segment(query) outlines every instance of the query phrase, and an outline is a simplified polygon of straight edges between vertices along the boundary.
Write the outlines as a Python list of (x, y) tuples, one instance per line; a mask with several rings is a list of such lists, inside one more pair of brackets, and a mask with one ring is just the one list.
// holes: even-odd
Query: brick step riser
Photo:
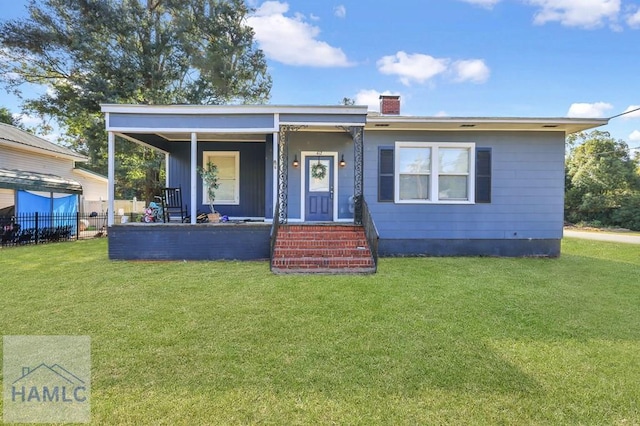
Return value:
[(336, 259), (328, 261), (325, 259), (275, 259), (272, 266), (276, 269), (280, 269), (284, 270), (289, 269), (301, 269), (305, 268), (310, 269), (329, 269), (352, 268), (373, 268), (374, 264), (373, 261), (365, 259)]
[(364, 240), (351, 240), (347, 241), (343, 240), (335, 241), (324, 241), (312, 240), (308, 241), (296, 240), (278, 240), (275, 247), (278, 248), (340, 248), (344, 249), (349, 248), (356, 249), (360, 247), (367, 248), (369, 244)]
[(346, 240), (366, 238), (364, 233), (351, 233), (347, 234), (341, 233), (294, 233), (296, 234), (288, 233), (282, 234), (278, 233), (278, 239), (293, 240)]
[(273, 258), (312, 258), (316, 257), (331, 258), (343, 258), (347, 257), (360, 258), (367, 258), (371, 256), (370, 250), (332, 250), (330, 249), (326, 250), (304, 249), (280, 250), (276, 249), (274, 252)]

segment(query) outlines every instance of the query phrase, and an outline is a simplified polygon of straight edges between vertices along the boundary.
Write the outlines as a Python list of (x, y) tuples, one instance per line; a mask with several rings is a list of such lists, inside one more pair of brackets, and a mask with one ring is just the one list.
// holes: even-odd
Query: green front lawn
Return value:
[(639, 424), (640, 416), (640, 246), (565, 239), (561, 259), (437, 258), (381, 259), (376, 276), (272, 276), (266, 262), (136, 262), (108, 261), (105, 239), (0, 250), (0, 327), (3, 335), (44, 334), (92, 336), (92, 419), (96, 424), (446, 424)]

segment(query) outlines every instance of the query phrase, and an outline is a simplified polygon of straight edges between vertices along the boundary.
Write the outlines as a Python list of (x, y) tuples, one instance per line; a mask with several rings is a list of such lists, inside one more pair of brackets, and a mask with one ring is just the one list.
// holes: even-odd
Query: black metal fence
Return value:
[(106, 236), (107, 214), (86, 214), (75, 213), (69, 214), (58, 214), (26, 213), (12, 216), (0, 216), (0, 234), (2, 247), (32, 244), (40, 244)]

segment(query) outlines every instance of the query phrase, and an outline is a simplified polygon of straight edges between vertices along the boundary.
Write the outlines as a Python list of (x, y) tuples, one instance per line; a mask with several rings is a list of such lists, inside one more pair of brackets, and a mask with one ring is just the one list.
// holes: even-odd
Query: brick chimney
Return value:
[(380, 95), (379, 100), (380, 98), (380, 113), (383, 115), (400, 115), (400, 96), (390, 95)]

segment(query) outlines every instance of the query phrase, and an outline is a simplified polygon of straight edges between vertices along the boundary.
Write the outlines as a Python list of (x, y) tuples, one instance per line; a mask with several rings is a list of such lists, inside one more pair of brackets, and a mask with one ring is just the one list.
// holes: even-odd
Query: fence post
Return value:
[(80, 215), (79, 211), (76, 211), (76, 240), (79, 240), (80, 232)]
[(35, 212), (35, 242), (36, 246), (38, 244), (39, 236), (39, 213), (37, 212)]

